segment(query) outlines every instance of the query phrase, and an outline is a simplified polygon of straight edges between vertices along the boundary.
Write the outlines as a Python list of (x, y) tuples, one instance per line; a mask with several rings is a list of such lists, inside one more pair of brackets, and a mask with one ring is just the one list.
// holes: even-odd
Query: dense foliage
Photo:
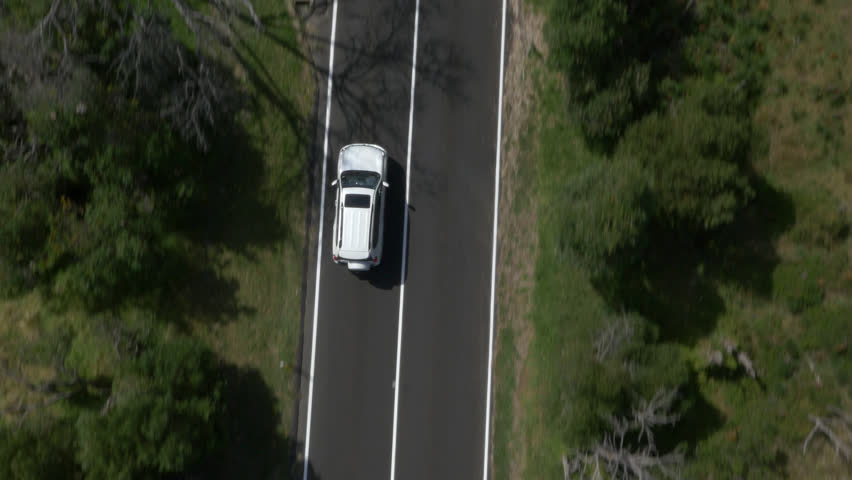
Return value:
[(657, 219), (672, 226), (699, 231), (712, 229), (732, 222), (737, 214), (753, 196), (746, 168), (751, 136), (749, 117), (737, 111), (737, 102), (742, 100), (725, 84), (696, 81), (684, 87), (687, 93), (662, 112), (653, 112), (631, 126), (620, 146), (624, 154), (638, 159), (653, 178), (651, 191), (654, 201), (654, 214)]
[(561, 247), (579, 253), (589, 268), (596, 273), (602, 273), (606, 266), (621, 263), (629, 263), (643, 247), (646, 240), (648, 216), (645, 210), (649, 188), (642, 169), (637, 161), (619, 159), (612, 161), (595, 163), (587, 166), (582, 172), (565, 179), (564, 193), (559, 197), (559, 204), (554, 206), (564, 216), (573, 221), (561, 223), (562, 237), (566, 243)]
[[(41, 284), (57, 297), (81, 300), (90, 308), (114, 304), (130, 291), (143, 292), (165, 281), (164, 267), (179, 261), (179, 227), (174, 221), (197, 191), (199, 174), (217, 158), (203, 155), (210, 144), (209, 133), (218, 120), (220, 132), (230, 124), (222, 117), (232, 106), (237, 93), (215, 63), (179, 44), (163, 15), (169, 12), (140, 2), (54, 2), (52, 6), (13, 2), (0, 49), (0, 63), (7, 72), (0, 87), (0, 96), (6, 109), (0, 134), (3, 153), (0, 164), (0, 262), (0, 293), (17, 293)], [(38, 23), (30, 18), (45, 15)]]
[(10, 427), (0, 427), (0, 477), (12, 480), (38, 480), (50, 478), (79, 478), (79, 470), (74, 461), (74, 435), (72, 426), (65, 424), (57, 424), (41, 431), (34, 431), (26, 429), (14, 429)]
[[(165, 474), (198, 471), (214, 463), (213, 456), (229, 445), (225, 432), (228, 407), (223, 398), (225, 375), (224, 364), (197, 340), (187, 337), (167, 339), (143, 338), (135, 334), (134, 340), (126, 339), (119, 367), (110, 383), (102, 388), (98, 379), (76, 378), (65, 396), (80, 412), (74, 423), (64, 419), (54, 421), (44, 418), (38, 422), (0, 428), (0, 457), (5, 478), (17, 480), (43, 478), (111, 478), (120, 479), (157, 478)], [(47, 393), (56, 389), (59, 379), (34, 387), (34, 393)], [(71, 361), (67, 350), (52, 360), (64, 363)], [(99, 409), (86, 408), (86, 403), (96, 403)]]
[[(234, 478), (240, 471), (250, 478), (263, 478), (288, 461), (280, 410), (288, 392), (275, 391), (246, 357), (234, 366), (233, 344), (211, 342), (190, 323), (238, 316), (237, 283), (222, 274), (216, 249), (226, 244), (233, 248), (281, 241), (277, 192), (264, 192), (265, 159), (253, 147), (253, 126), (281, 130), (264, 138), (280, 157), (301, 152), (287, 98), (275, 98), (276, 108), (258, 113), (256, 122), (242, 120), (268, 106), (269, 99), (258, 100), (252, 86), (230, 74), (235, 68), (249, 76), (256, 65), (245, 61), (235, 49), (258, 49), (258, 39), (236, 48), (231, 42), (244, 30), (253, 31), (260, 23), (252, 1), (152, 2), (144, 0), (13, 0), (0, 2), (0, 297), (0, 404), (0, 479), (61, 479)], [(295, 35), (285, 9), (276, 2), (264, 2), (267, 12)], [(286, 330), (277, 303), (263, 332)], [(257, 223), (243, 229), (227, 223), (230, 218), (241, 214)], [(303, 173), (294, 168), (271, 183), (273, 189)], [(268, 33), (286, 51), (295, 38), (278, 38), (280, 27)], [(282, 280), (264, 270), (239, 280)], [(260, 64), (279, 50), (270, 50), (250, 59)], [(275, 59), (283, 69), (297, 64), (293, 58)], [(262, 329), (251, 326), (246, 338)]]
[(121, 376), (114, 379), (108, 415), (97, 412), (88, 412), (80, 416), (77, 425), (79, 445), (78, 459), (88, 478), (149, 478), (156, 474), (182, 472), (195, 468), (214, 451), (221, 439), (220, 433), (223, 417), (221, 397), (222, 391), (222, 380), (215, 357), (196, 342), (181, 338), (144, 347), (140, 357), (126, 360)]

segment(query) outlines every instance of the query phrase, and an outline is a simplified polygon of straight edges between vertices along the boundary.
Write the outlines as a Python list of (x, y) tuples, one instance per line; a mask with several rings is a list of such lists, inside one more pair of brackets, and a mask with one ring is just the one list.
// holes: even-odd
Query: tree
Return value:
[(623, 0), (581, 0), (569, 2), (553, 2), (545, 31), (551, 51), (550, 60), (555, 67), (566, 74), (570, 101), (569, 111), (573, 113), (588, 140), (608, 146), (618, 139), (630, 123), (652, 107), (656, 90), (655, 83), (677, 64), (679, 38), (686, 31), (690, 20), (680, 2), (668, 1), (647, 3)]
[(685, 98), (675, 100), (666, 112), (647, 115), (627, 132), (619, 147), (621, 154), (636, 158), (651, 176), (651, 194), (655, 216), (661, 223), (691, 231), (707, 231), (731, 222), (737, 213), (755, 195), (745, 170), (751, 138), (750, 120), (739, 112), (737, 91), (724, 83), (697, 81), (686, 90)]
[(809, 420), (814, 424), (814, 426), (803, 443), (802, 448), (802, 454), (805, 455), (808, 447), (817, 433), (822, 434), (830, 445), (834, 448), (836, 455), (841, 458), (846, 462), (852, 461), (852, 414), (834, 406), (828, 408), (829, 412), (826, 416), (808, 415)]
[(195, 340), (181, 337), (167, 341), (160, 341), (144, 349), (137, 358), (127, 358), (123, 362), (121, 375), (114, 382), (112, 392), (101, 413), (90, 412), (81, 415), (76, 424), (80, 446), (77, 457), (88, 478), (136, 479), (167, 473), (187, 472), (198, 467), (199, 462), (212, 452), (220, 442), (223, 407), (220, 397), (223, 386), (215, 356)]
[(68, 424), (61, 422), (36, 432), (25, 428), (12, 429), (4, 426), (0, 426), (0, 478), (11, 480), (39, 480), (52, 478), (73, 479), (80, 478), (80, 471), (74, 460), (73, 454), (74, 442), (73, 428)]
[[(195, 191), (214, 123), (227, 124), (237, 93), (232, 81), (200, 47), (192, 51), (176, 39), (166, 16), (172, 8), (197, 36), (197, 42), (227, 42), (228, 27), (240, 11), (248, 12), (256, 26), (260, 24), (250, 1), (214, 0), (208, 9), (176, 0), (165, 4), (139, 1), (53, 0), (42, 4), (16, 1), (10, 4), (11, 31), (0, 37), (0, 63), (9, 70), (0, 81), (0, 98), (4, 107), (0, 137), (3, 154), (0, 171), (0, 293), (13, 294), (40, 284), (48, 288), (52, 297), (78, 300), (93, 309), (112, 306), (130, 292), (142, 295), (162, 282), (165, 266), (174, 264), (182, 248), (172, 223)], [(217, 24), (225, 29), (215, 36), (209, 33)]]
[(645, 240), (645, 230), (647, 218), (644, 205), (648, 190), (647, 181), (638, 163), (627, 158), (600, 162), (590, 165), (579, 174), (568, 178), (557, 208), (560, 213), (561, 242), (565, 247), (573, 249), (594, 274), (602, 273), (616, 263), (629, 264), (641, 250)]
[(609, 417), (610, 431), (605, 434), (601, 440), (588, 450), (580, 450), (562, 457), (564, 478), (594, 479), (609, 478), (616, 480), (623, 480), (653, 478), (657, 475), (670, 479), (681, 479), (680, 467), (683, 463), (683, 456), (681, 452), (675, 451), (662, 454), (657, 450), (654, 437), (654, 431), (657, 427), (674, 425), (680, 416), (671, 412), (672, 406), (677, 397), (677, 389), (668, 390), (660, 389), (650, 400), (640, 399), (633, 408), (629, 417)]

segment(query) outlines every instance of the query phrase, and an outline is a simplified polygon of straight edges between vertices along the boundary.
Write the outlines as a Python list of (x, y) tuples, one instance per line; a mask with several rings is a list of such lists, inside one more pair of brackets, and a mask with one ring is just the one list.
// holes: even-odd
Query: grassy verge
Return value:
[[(564, 114), (568, 99), (561, 80), (545, 62), (529, 56), (525, 71), (535, 79), (535, 114), (529, 122), (537, 173), (527, 189), (536, 193), (538, 243), (531, 316), (520, 324), (533, 327), (527, 354), (518, 354), (518, 326), (503, 324), (498, 346), (494, 452), (495, 478), (559, 478), (562, 474), (560, 456), (583, 445), (596, 432), (577, 429), (588, 424), (584, 419), (608, 412), (588, 401), (614, 396), (598, 383), (583, 380), (591, 374), (606, 374), (592, 360), (592, 339), (614, 309), (626, 308), (648, 318), (654, 331), (648, 341), (672, 351), (672, 368), (688, 370), (688, 380), (682, 390), (681, 423), (664, 442), (683, 446), (687, 459), (686, 478), (846, 478), (850, 468), (820, 439), (802, 456), (802, 443), (812, 427), (807, 415), (823, 415), (831, 405), (852, 409), (852, 356), (849, 345), (852, 328), (852, 247), (849, 200), (852, 196), (852, 118), (852, 75), (847, 64), (852, 56), (852, 35), (847, 27), (852, 11), (846, 3), (838, 0), (813, 3), (772, 0), (762, 4), (772, 12), (771, 28), (759, 38), (770, 63), (770, 74), (754, 115), (758, 146), (752, 160), (756, 197), (733, 223), (703, 242), (691, 243), (672, 238), (649, 249), (632, 285), (622, 285), (618, 306), (598, 292), (582, 269), (558, 245), (562, 212), (547, 207), (555, 204), (567, 179), (601, 157), (589, 151)], [(730, 361), (718, 368), (708, 366), (708, 356), (728, 342), (735, 343), (755, 361), (757, 381)], [(502, 317), (516, 297), (503, 297)]]
[(540, 42), (542, 16), (534, 14), (519, 1), (514, 0), (509, 4), (514, 20), (511, 25), (506, 74), (506, 91), (504, 119), (504, 152), (501, 175), (501, 205), (499, 238), (497, 335), (495, 349), (496, 361), (494, 378), (495, 406), (493, 437), (493, 474), (496, 479), (514, 478), (521, 469), (527, 446), (521, 427), (523, 416), (519, 395), (527, 386), (527, 378), (524, 374), (524, 367), (533, 333), (529, 321), (537, 250), (535, 230), (536, 218), (536, 189), (537, 177), (535, 129), (531, 121), (535, 116), (534, 95), (531, 87), (534, 76), (528, 66), (539, 60), (541, 55), (536, 49)]
[[(262, 173), (254, 202), (234, 202), (228, 206), (224, 246), (211, 246), (204, 254), (214, 263), (221, 277), (234, 286), (234, 308), (229, 318), (222, 321), (220, 312), (194, 315), (191, 322), (192, 333), (207, 340), (210, 346), (225, 359), (243, 368), (256, 372), (257, 384), (262, 383), (273, 397), (275, 415), (274, 435), (265, 435), (279, 440), (267, 445), (252, 441), (253, 432), (246, 432), (247, 446), (235, 454), (221, 478), (245, 477), (249, 471), (261, 474), (272, 469), (279, 478), (288, 458), (283, 439), (289, 432), (294, 403), (293, 369), (299, 337), (304, 240), (305, 166), (307, 153), (308, 123), (313, 96), (313, 84), (308, 65), (294, 53), (299, 51), (296, 27), (285, 3), (272, 0), (255, 0), (256, 10), (264, 25), (262, 33), (245, 23), (238, 27), (236, 76), (243, 79), (251, 96), (252, 110), (243, 112), (239, 120), (249, 136), (249, 144), (262, 161), (256, 168)], [(250, 391), (239, 402), (247, 419), (252, 418), (259, 402)], [(261, 424), (274, 418), (249, 423), (248, 428), (263, 431), (273, 427)], [(240, 152), (235, 152), (236, 171), (227, 178), (240, 178)], [(244, 243), (244, 238), (262, 238), (262, 242)], [(267, 217), (274, 220), (274, 228), (264, 222)], [(239, 185), (230, 188), (239, 192)], [(265, 390), (260, 384), (256, 390)]]
[(581, 392), (565, 392), (561, 387), (566, 377), (587, 366), (591, 351), (590, 340), (599, 321), (606, 316), (605, 305), (583, 271), (561, 257), (554, 242), (558, 235), (554, 230), (559, 224), (552, 219), (561, 212), (546, 208), (558, 198), (564, 178), (579, 172), (595, 155), (584, 148), (580, 134), (566, 121), (562, 111), (566, 99), (558, 78), (549, 73), (541, 60), (532, 65), (538, 79), (539, 105), (537, 138), (539, 143), (538, 172), (535, 182), (539, 205), (537, 231), (539, 244), (532, 300), (533, 305), (530, 318), (534, 332), (525, 369), (529, 385), (520, 395), (521, 408), (526, 418), (522, 431), (528, 440), (526, 466), (519, 478), (554, 478), (561, 475), (560, 459), (566, 448), (566, 408), (576, 407), (566, 395), (575, 396)]
[[(223, 246), (211, 247), (207, 254), (222, 276), (236, 286), (236, 314), (224, 322), (217, 318), (222, 312), (196, 315), (193, 319), (193, 332), (203, 337), (224, 357), (240, 365), (250, 365), (258, 369), (275, 394), (285, 419), (292, 409), (292, 372), (287, 369), (294, 360), (299, 331), (304, 232), (305, 170), (307, 127), (313, 92), (313, 84), (306, 63), (291, 52), (298, 47), (297, 32), (285, 4), (272, 0), (254, 1), (265, 30), (259, 33), (247, 24), (240, 25), (238, 31), (237, 52), (244, 62), (235, 68), (238, 77), (242, 76), (251, 95), (254, 109), (242, 113), (239, 120), (249, 135), (249, 144), (263, 161), (258, 167), (261, 179), (256, 203), (241, 203), (238, 197), (224, 207), (225, 232), (218, 234), (227, 238)], [(235, 170), (226, 180), (240, 179), (240, 152), (234, 152)], [(278, 222), (275, 229), (262, 223), (268, 217)], [(249, 243), (243, 239), (260, 237), (264, 241)], [(230, 185), (231, 191), (239, 193), (242, 185)]]

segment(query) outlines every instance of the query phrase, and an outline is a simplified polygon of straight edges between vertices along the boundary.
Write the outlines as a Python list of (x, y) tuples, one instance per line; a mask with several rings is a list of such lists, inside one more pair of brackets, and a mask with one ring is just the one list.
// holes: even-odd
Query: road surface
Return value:
[[(325, 189), (314, 187), (317, 206), (323, 200), (322, 239), (314, 238), (308, 274), (299, 436), (310, 465), (310, 479), (470, 479), (483, 477), (490, 342), (495, 180), (501, 40), (502, 2), (473, 0), (400, 1), (346, 0), (336, 4), (331, 1), (316, 23), (315, 60), (319, 68), (328, 70), (330, 38), (335, 38), (330, 103), (325, 75), (319, 100), (316, 158), (325, 160)], [(358, 276), (331, 262), (330, 235), (335, 191), (327, 186), (336, 173), (337, 152), (343, 145), (358, 142), (375, 143), (385, 147), (391, 157), (384, 260), (379, 270)], [(394, 386), (399, 375), (398, 397)]]

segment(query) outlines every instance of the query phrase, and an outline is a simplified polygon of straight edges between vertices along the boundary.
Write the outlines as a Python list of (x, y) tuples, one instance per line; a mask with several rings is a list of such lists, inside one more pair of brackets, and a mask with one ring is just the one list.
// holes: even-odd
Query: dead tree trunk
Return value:
[(608, 419), (612, 429), (605, 434), (602, 440), (589, 449), (562, 456), (563, 471), (565, 480), (576, 479), (597, 480), (607, 478), (618, 480), (626, 480), (654, 478), (658, 476), (672, 480), (681, 478), (680, 467), (683, 462), (682, 452), (676, 451), (660, 454), (654, 441), (653, 429), (663, 425), (673, 425), (679, 418), (677, 414), (671, 413), (672, 406), (677, 396), (677, 390), (660, 390), (649, 400), (641, 399), (632, 410), (630, 417), (612, 417)]

